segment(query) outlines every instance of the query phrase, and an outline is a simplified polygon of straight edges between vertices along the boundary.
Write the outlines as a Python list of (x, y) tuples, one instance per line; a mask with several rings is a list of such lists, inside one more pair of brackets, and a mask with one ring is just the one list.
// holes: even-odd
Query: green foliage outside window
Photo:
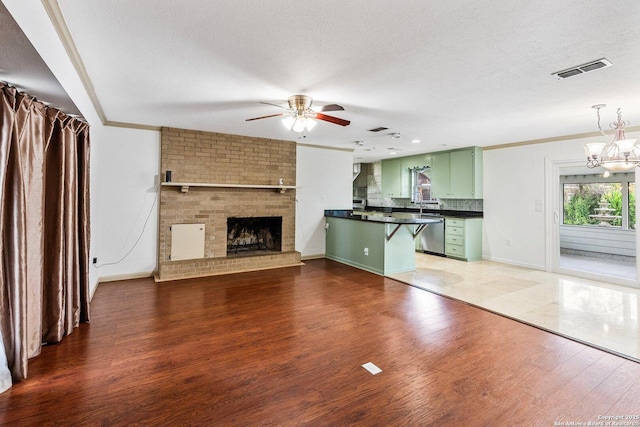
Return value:
[[(620, 191), (609, 191), (603, 195), (602, 200), (610, 203), (609, 208), (616, 209), (610, 214), (616, 216), (622, 216), (622, 195)], [(622, 224), (622, 218), (618, 218), (609, 223), (613, 226), (618, 226), (619, 228)]]
[(601, 196), (584, 185), (575, 185), (577, 188), (575, 192), (567, 194), (567, 186), (565, 186), (564, 220), (564, 224), (574, 225), (597, 224), (599, 221), (591, 219), (589, 215), (594, 213), (594, 209), (598, 207), (598, 202)]
[(629, 229), (635, 229), (636, 219), (636, 205), (635, 182), (630, 182), (629, 185)]
[[(599, 201), (605, 201), (609, 203), (609, 208), (614, 210), (606, 213), (609, 215), (620, 217), (607, 222), (612, 226), (621, 227), (623, 214), (622, 209), (622, 183), (588, 183), (586, 184), (564, 184), (564, 224), (571, 225), (599, 225), (600, 219), (590, 217), (590, 215), (598, 215)], [(630, 183), (629, 194), (629, 228), (634, 228), (635, 222), (635, 183)]]

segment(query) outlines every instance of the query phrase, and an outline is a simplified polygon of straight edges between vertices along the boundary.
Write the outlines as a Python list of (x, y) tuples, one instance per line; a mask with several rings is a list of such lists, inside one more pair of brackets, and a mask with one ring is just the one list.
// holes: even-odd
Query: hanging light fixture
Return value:
[[(610, 126), (614, 131), (613, 140), (608, 143), (599, 142), (587, 143), (584, 147), (585, 153), (587, 157), (587, 167), (592, 168), (601, 166), (608, 170), (615, 172), (627, 171), (631, 169), (635, 166), (640, 166), (640, 148), (636, 146), (636, 139), (627, 139), (624, 132), (624, 128), (630, 123), (622, 120), (621, 115), (621, 109), (617, 108), (617, 121), (611, 123)], [(607, 136), (603, 130), (600, 123), (600, 109), (605, 107), (605, 104), (598, 104), (591, 107), (597, 110), (598, 128), (603, 136)]]
[(288, 116), (282, 120), (283, 125), (288, 129), (299, 133), (305, 130), (311, 130), (318, 123), (310, 115), (303, 111), (299, 111), (294, 115)]
[(312, 101), (311, 97), (303, 95), (295, 95), (290, 97), (288, 101), (291, 114), (283, 119), (282, 122), (286, 128), (298, 133), (304, 132), (306, 130), (310, 130), (318, 123), (314, 119), (316, 113), (311, 108)]

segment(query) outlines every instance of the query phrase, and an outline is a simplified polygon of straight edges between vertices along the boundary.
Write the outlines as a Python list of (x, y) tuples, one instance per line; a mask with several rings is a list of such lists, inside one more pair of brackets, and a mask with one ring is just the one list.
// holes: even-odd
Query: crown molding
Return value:
[(336, 147), (326, 146), (314, 144), (301, 143), (297, 143), (298, 146), (302, 146), (312, 148), (325, 149), (339, 151), (352, 152), (356, 151), (354, 149), (350, 148)]
[[(513, 147), (537, 144), (570, 140), (588, 138), (603, 136), (599, 131), (584, 133), (567, 135), (533, 140), (529, 140), (517, 142), (494, 145), (482, 147), (484, 151), (498, 149), (509, 148)], [(640, 131), (640, 126), (626, 127), (624, 132), (636, 132)]]
[(57, 33), (59, 38), (77, 73), (99, 117), (103, 124), (108, 122), (107, 118), (96, 94), (95, 89), (82, 60), (65, 20), (57, 0), (41, 0), (44, 8)]
[(123, 128), (142, 130), (157, 131), (161, 131), (162, 127), (160, 126), (149, 125), (134, 123), (123, 122), (111, 121), (108, 120), (102, 124), (105, 126)]

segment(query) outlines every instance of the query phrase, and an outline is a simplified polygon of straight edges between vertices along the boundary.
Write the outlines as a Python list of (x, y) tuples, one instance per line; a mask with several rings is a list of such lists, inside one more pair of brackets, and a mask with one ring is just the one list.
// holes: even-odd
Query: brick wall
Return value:
[[(284, 194), (272, 189), (190, 187), (188, 193), (182, 193), (180, 187), (163, 186), (160, 195), (160, 208), (158, 262), (158, 280), (165, 280), (294, 265), (300, 264), (300, 253), (295, 251), (295, 190), (287, 190)], [(173, 183), (197, 183), (259, 185), (277, 185), (282, 178), (285, 185), (295, 185), (296, 167), (296, 146), (294, 142), (171, 128), (163, 128), (161, 142), (161, 171), (163, 177), (166, 170), (171, 170)], [(282, 253), (255, 256), (226, 258), (226, 218), (234, 217), (282, 216)], [(196, 260), (171, 261), (169, 257), (171, 250), (171, 224), (205, 223), (205, 258)]]

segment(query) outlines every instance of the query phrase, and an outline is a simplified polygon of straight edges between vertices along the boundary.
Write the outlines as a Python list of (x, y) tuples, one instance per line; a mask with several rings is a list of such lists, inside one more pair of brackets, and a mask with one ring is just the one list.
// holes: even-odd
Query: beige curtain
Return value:
[(42, 343), (58, 342), (82, 322), (89, 321), (88, 260), (89, 252), (89, 128), (87, 124), (49, 107), (5, 84), (0, 83), (1, 96), (0, 105), (0, 245), (2, 252), (0, 263), (0, 325), (8, 366), (14, 379), (26, 379), (28, 359), (39, 354)]

